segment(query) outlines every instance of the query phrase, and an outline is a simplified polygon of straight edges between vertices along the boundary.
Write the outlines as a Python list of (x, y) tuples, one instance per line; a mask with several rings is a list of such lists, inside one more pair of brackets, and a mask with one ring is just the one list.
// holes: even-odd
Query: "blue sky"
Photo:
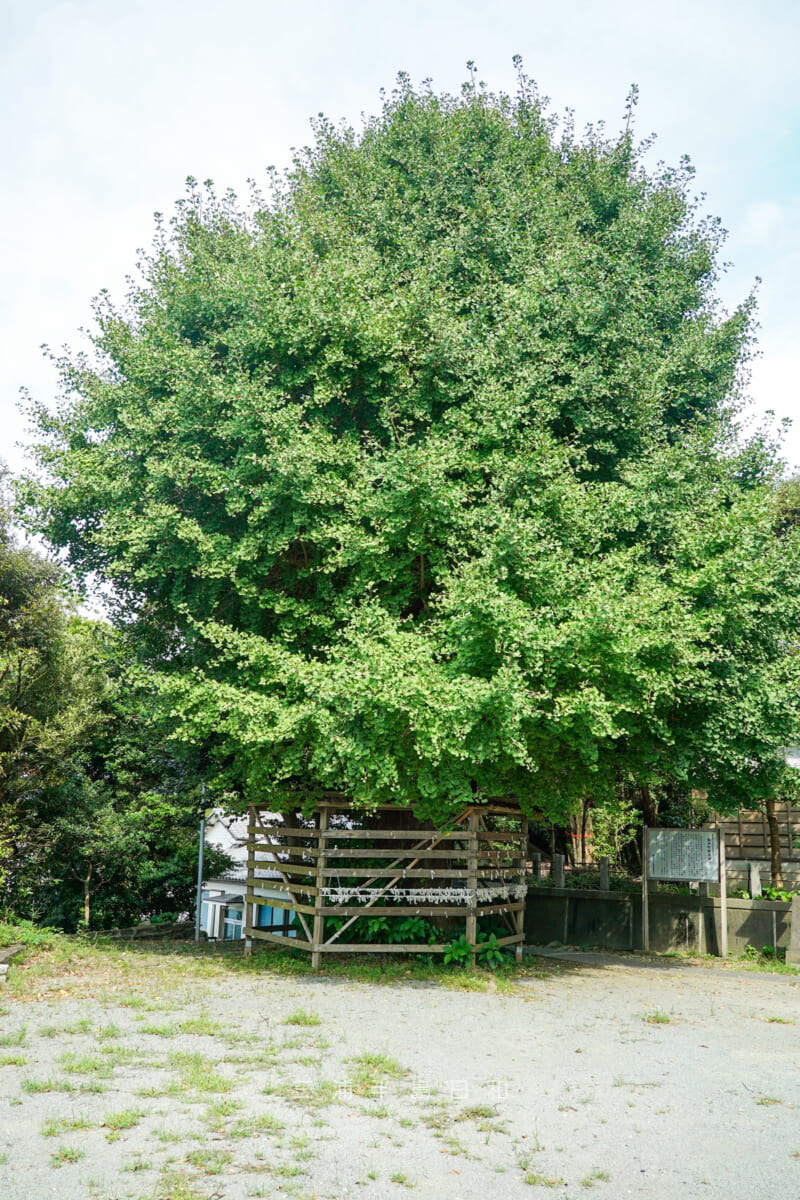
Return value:
[(754, 364), (751, 388), (753, 421), (772, 408), (779, 418), (798, 417), (784, 444), (788, 462), (800, 465), (799, 352), (796, 335), (800, 321), (800, 90), (796, 87), (800, 41), (800, 3), (786, 2), (606, 0), (603, 4), (579, 0), (509, 2), (345, 0), (157, 0), (2, 0), (0, 7), (0, 107), (3, 219), (0, 235), (0, 457), (18, 471), (25, 461), (15, 443), (27, 436), (18, 406), (21, 385), (48, 403), (55, 395), (55, 377), (38, 347), (80, 344), (79, 328), (91, 323), (90, 299), (104, 286), (121, 299), (139, 247), (150, 243), (153, 211), (169, 212), (189, 174), (243, 191), (248, 176), (262, 181), (266, 165), (286, 166), (292, 146), (309, 141), (309, 118), (319, 112), (352, 122), (379, 108), (379, 88), (390, 88), (399, 69), (442, 90), (457, 90), (471, 58), (491, 89), (514, 89), (513, 55), (518, 53), (557, 113), (572, 107), (579, 125), (603, 119), (617, 129), (630, 83), (639, 84), (638, 132), (659, 134), (652, 159), (691, 155), (707, 212), (720, 216), (729, 233), (724, 257), (734, 264), (720, 282), (720, 296), (729, 307), (744, 298), (760, 275), (760, 359)]

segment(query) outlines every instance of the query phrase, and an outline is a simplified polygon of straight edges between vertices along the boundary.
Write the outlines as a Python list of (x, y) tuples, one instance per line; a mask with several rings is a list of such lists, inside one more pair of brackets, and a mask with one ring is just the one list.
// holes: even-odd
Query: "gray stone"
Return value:
[(790, 929), (789, 942), (786, 953), (786, 962), (793, 965), (800, 966), (800, 895), (794, 895), (791, 902)]

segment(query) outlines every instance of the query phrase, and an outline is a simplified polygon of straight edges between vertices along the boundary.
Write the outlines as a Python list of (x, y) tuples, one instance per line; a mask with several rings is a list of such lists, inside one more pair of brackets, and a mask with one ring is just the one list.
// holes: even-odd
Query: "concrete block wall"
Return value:
[[(613, 950), (642, 950), (641, 893), (531, 887), (528, 892), (525, 917), (525, 939), (528, 944), (546, 945), (555, 941), (565, 944)], [(720, 954), (720, 901), (718, 897), (660, 894), (654, 892), (649, 895), (650, 923), (650, 949), (655, 952), (678, 952), (702, 954)], [(766, 947), (785, 949), (789, 946), (791, 927), (791, 904), (772, 901), (727, 899), (729, 955), (738, 956), (750, 945), (760, 950)]]

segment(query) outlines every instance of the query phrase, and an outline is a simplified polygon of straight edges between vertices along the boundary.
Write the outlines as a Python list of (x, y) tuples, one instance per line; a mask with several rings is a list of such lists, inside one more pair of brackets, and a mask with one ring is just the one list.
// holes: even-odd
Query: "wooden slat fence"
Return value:
[[(324, 953), (442, 953), (445, 944), (377, 944), (347, 941), (343, 936), (360, 917), (419, 915), (430, 920), (464, 918), (467, 943), (474, 955), (485, 943), (477, 942), (477, 922), (482, 916), (501, 916), (509, 930), (497, 943), (515, 947), (517, 957), (521, 956), (527, 876), (527, 819), (508, 805), (476, 805), (465, 809), (448, 829), (383, 827), (392, 817), (375, 823), (339, 802), (319, 805), (312, 823), (290, 823), (250, 808), (245, 934), (248, 949), (254, 939), (308, 950), (317, 969)], [(261, 903), (296, 913), (296, 937), (254, 923), (255, 906)], [(259, 888), (281, 892), (282, 899), (260, 897)], [(337, 929), (328, 918), (347, 918)], [(381, 815), (399, 812), (387, 806), (380, 806)]]
[[(770, 861), (770, 836), (764, 809), (758, 810), (740, 810), (733, 816), (717, 821), (706, 822), (708, 828), (722, 827), (725, 832), (727, 859), (731, 861)], [(800, 861), (800, 807), (786, 802), (777, 805), (776, 815), (778, 820), (781, 852), (784, 862)]]

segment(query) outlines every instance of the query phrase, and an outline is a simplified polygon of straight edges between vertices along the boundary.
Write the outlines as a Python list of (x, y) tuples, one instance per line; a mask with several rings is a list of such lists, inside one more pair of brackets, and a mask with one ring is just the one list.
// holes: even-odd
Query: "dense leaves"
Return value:
[[(10, 907), (18, 914), (73, 930), (81, 922), (100, 928), (136, 921), (144, 915), (188, 910), (192, 905), (197, 851), (199, 790), (196, 762), (177, 755), (165, 737), (152, 696), (131, 684), (120, 639), (105, 625), (79, 617), (72, 608), (59, 569), (33, 549), (17, 546), (4, 519), (0, 519), (0, 908)], [(211, 850), (208, 865), (211, 872), (230, 864)]]
[(649, 171), (628, 127), (616, 138), (558, 127), (523, 76), (516, 97), (494, 96), (470, 83), (456, 99), (413, 88), (406, 78), (359, 133), (319, 120), (313, 146), (249, 208), (193, 184), (170, 224), (159, 221), (155, 243), (122, 309), (101, 296), (90, 352), (61, 359), (64, 393), (59, 411), (37, 410), (50, 484), (28, 488), (31, 519), (82, 574), (94, 571), (113, 585), (120, 620), (159, 679), (179, 736), (213, 746), (219, 776), (246, 795), (276, 803), (323, 788), (341, 789), (364, 804), (392, 800), (441, 818), (468, 799), (514, 794), (532, 811), (557, 816), (582, 797), (603, 801), (623, 774), (653, 784), (667, 776), (706, 789), (722, 803), (752, 795), (777, 768), (777, 749), (796, 727), (797, 540), (791, 531), (777, 542), (772, 453), (760, 444), (736, 448), (735, 417), (750, 338), (750, 302), (726, 316), (714, 299), (721, 230), (695, 212), (689, 164)]

